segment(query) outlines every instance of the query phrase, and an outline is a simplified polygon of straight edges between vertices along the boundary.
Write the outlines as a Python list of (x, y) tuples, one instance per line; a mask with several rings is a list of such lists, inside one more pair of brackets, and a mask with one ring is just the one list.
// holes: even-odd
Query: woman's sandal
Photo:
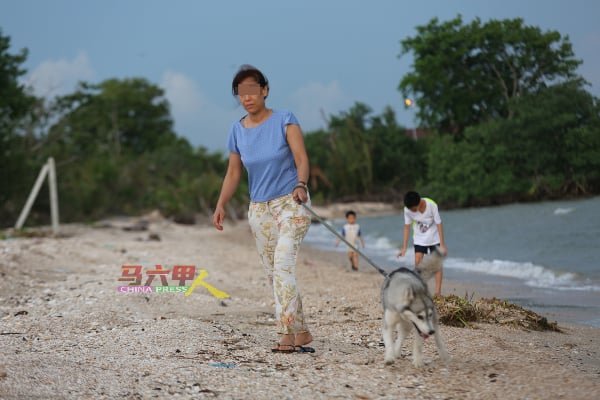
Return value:
[(278, 344), (277, 347), (273, 348), (271, 351), (274, 353), (293, 353), (297, 352), (296, 347), (296, 346), (289, 344), (291, 345), (284, 345)]
[(299, 345), (295, 345), (295, 351), (299, 353), (315, 353), (315, 349), (311, 347)]
[(315, 349), (311, 347), (299, 345), (284, 345), (278, 344), (277, 347), (270, 350), (274, 353), (315, 353)]

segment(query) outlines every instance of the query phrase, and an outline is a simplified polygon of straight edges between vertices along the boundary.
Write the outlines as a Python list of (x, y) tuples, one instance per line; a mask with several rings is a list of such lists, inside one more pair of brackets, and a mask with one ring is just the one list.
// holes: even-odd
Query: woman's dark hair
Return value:
[(410, 209), (411, 208), (419, 205), (421, 199), (420, 195), (416, 192), (412, 191), (410, 191), (405, 194), (404, 199), (404, 206)]
[(254, 78), (261, 88), (268, 87), (268, 81), (264, 74), (254, 66), (247, 64), (245, 64), (240, 67), (238, 71), (234, 77), (232, 83), (232, 92), (233, 96), (238, 96), (237, 89), (240, 82), (249, 77)]

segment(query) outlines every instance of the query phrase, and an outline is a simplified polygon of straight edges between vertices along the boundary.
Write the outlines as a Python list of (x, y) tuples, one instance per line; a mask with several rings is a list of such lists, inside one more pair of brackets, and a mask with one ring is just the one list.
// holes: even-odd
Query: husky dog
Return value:
[[(439, 333), (438, 318), (431, 295), (428, 290), (426, 282), (438, 271), (442, 268), (443, 258), (441, 250), (438, 248), (429, 255), (426, 255), (415, 271), (404, 268), (400, 268), (387, 275), (382, 288), (382, 301), (384, 310), (383, 323), (383, 336), (385, 347), (385, 356), (384, 360), (386, 364), (392, 364), (396, 358), (400, 356), (403, 342), (414, 326), (415, 334), (413, 346), (413, 366), (418, 367), (424, 366), (423, 355), (423, 343), (429, 336), (434, 335), (440, 356), (444, 361), (449, 358)], [(398, 327), (398, 336), (394, 344), (394, 331)]]

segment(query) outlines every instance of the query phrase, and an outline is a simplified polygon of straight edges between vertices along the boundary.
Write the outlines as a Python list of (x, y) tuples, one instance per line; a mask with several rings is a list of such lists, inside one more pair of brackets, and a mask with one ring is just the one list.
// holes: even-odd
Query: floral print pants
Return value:
[(278, 332), (282, 334), (294, 334), (308, 331), (304, 318), (301, 299), (297, 286), (295, 270), (300, 245), (310, 226), (311, 219), (306, 209), (294, 201), (291, 194), (265, 202), (250, 203), (248, 215), (249, 224), (255, 239), (261, 263), (273, 288), (276, 308), (275, 312)]

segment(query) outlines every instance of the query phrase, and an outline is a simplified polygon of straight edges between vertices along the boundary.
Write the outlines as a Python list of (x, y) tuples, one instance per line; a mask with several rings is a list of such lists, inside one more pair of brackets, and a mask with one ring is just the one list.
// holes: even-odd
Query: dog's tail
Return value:
[(439, 246), (436, 246), (435, 250), (429, 254), (424, 256), (423, 260), (421, 262), (415, 269), (415, 270), (423, 280), (426, 283), (436, 273), (442, 269), (445, 254)]

